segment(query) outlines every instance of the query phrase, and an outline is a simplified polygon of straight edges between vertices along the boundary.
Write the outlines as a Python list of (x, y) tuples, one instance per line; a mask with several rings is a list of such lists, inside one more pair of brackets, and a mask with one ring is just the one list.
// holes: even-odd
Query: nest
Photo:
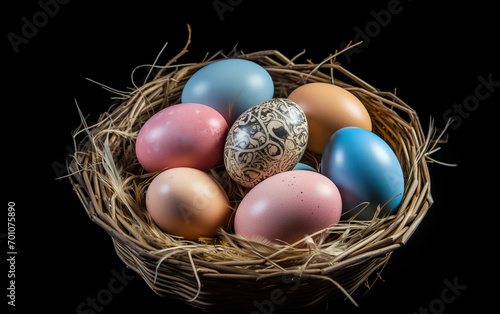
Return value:
[[(96, 125), (88, 126), (82, 117), (82, 125), (75, 133), (76, 154), (68, 166), (72, 185), (92, 221), (109, 233), (118, 256), (132, 269), (139, 274), (158, 295), (177, 299), (207, 311), (230, 309), (255, 309), (256, 304), (262, 300), (276, 301), (276, 308), (286, 311), (298, 311), (332, 299), (345, 298), (356, 304), (351, 295), (361, 284), (376, 280), (375, 271), (381, 270), (395, 250), (406, 243), (418, 226), (433, 202), (430, 190), (430, 180), (427, 163), (433, 160), (427, 155), (434, 150), (437, 142), (431, 129), (425, 134), (419, 122), (416, 112), (393, 93), (378, 90), (342, 67), (335, 58), (340, 52), (318, 63), (297, 64), (277, 51), (261, 51), (247, 54), (241, 53), (231, 57), (251, 60), (263, 66), (272, 76), (275, 86), (275, 97), (287, 97), (292, 90), (305, 83), (324, 82), (336, 84), (350, 91), (365, 105), (372, 119), (373, 132), (381, 137), (392, 147), (402, 166), (405, 179), (405, 194), (396, 215), (365, 221), (343, 221), (322, 231), (331, 235), (317, 243), (307, 236), (302, 240), (306, 245), (289, 244), (271, 245), (250, 241), (232, 233), (232, 223), (215, 238), (201, 238), (196, 243), (164, 233), (154, 224), (145, 207), (145, 193), (149, 184), (157, 173), (146, 173), (138, 163), (135, 153), (135, 141), (141, 127), (153, 114), (170, 105), (180, 103), (183, 86), (198, 69), (225, 56), (220, 54), (196, 64), (176, 64), (178, 58), (187, 52), (188, 41), (185, 48), (165, 66), (150, 66), (159, 70), (155, 77), (129, 92), (115, 91), (123, 101), (101, 115)], [(232, 182), (221, 163), (208, 172), (225, 188), (234, 211), (248, 190)], [(307, 151), (302, 161), (319, 169), (319, 156)]]

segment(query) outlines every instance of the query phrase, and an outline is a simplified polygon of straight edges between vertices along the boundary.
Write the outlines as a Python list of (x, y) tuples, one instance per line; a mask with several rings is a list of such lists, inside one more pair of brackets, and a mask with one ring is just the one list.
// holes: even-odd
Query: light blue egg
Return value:
[[(401, 166), (394, 152), (386, 142), (374, 133), (357, 127), (345, 127), (334, 133), (327, 142), (323, 152), (321, 164), (321, 172), (336, 184), (342, 196), (343, 210), (343, 219), (351, 218), (357, 214), (356, 220), (369, 220), (373, 218), (378, 205), (384, 206), (378, 217), (382, 217), (396, 213), (402, 199), (404, 190), (404, 178)], [(351, 210), (363, 202), (371, 202), (362, 212), (363, 205)]]
[(310, 171), (317, 172), (317, 170), (310, 166), (303, 163), (297, 163), (297, 165), (291, 170), (306, 170)]
[(182, 103), (198, 103), (210, 106), (218, 111), (226, 120), (230, 127), (238, 116), (251, 107), (263, 101), (273, 98), (274, 92), (274, 83), (269, 73), (261, 66), (254, 62), (242, 59), (225, 59), (210, 64), (197, 71), (188, 81), (183, 88), (182, 97)]

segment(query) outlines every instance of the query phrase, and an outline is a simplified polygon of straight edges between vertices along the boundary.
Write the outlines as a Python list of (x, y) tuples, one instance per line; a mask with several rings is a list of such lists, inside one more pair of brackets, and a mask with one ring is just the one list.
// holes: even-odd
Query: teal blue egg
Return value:
[[(357, 220), (371, 220), (374, 216), (378, 206), (383, 207), (378, 217), (395, 214), (402, 200), (404, 191), (404, 177), (402, 168), (397, 157), (391, 148), (382, 138), (367, 130), (355, 127), (345, 127), (334, 133), (328, 141), (324, 149), (321, 162), (321, 173), (331, 179), (336, 185), (341, 193), (343, 206), (343, 219), (351, 218), (355, 216)], [(370, 204), (365, 207), (366, 201)]]
[(306, 170), (310, 171), (317, 172), (317, 170), (310, 166), (303, 163), (297, 163), (297, 165), (291, 170)]
[(241, 59), (226, 59), (214, 62), (205, 66), (192, 75), (185, 85), (181, 96), (183, 103), (200, 103), (211, 107), (218, 111), (225, 119), (230, 127), (233, 123), (242, 113), (260, 102), (273, 98), (274, 94), (274, 84), (271, 76), (262, 66), (252, 61)]

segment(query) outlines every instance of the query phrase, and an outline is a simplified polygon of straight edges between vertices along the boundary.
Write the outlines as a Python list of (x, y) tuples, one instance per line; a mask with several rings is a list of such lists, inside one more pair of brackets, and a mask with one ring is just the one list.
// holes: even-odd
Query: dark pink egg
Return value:
[(154, 115), (144, 124), (139, 133), (136, 143), (136, 154), (139, 162), (146, 171), (151, 172), (160, 171), (167, 168), (184, 167), (194, 168), (204, 171), (208, 170), (222, 160), (224, 145), (228, 130), (228, 125), (222, 115), (212, 108), (201, 104), (189, 103), (182, 103), (165, 108)]
[(305, 237), (337, 223), (340, 219), (342, 207), (341, 197), (339, 191), (334, 183), (326, 177), (318, 173), (304, 170), (295, 170), (281, 173), (268, 178), (256, 185), (243, 199), (237, 209), (234, 223), (235, 233), (256, 241), (269, 241), (279, 243), (283, 241), (291, 244)]

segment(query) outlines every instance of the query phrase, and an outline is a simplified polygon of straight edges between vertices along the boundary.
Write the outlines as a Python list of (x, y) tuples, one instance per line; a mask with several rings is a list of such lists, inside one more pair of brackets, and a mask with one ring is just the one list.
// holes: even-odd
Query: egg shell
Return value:
[(324, 83), (308, 83), (297, 88), (287, 97), (302, 108), (306, 115), (309, 126), (309, 140), (307, 149), (316, 153), (321, 154), (327, 141), (334, 132), (344, 127), (352, 126), (363, 128), (369, 131), (373, 130), (369, 113), (359, 99), (351, 93), (343, 88), (332, 84)]
[(185, 85), (182, 92), (182, 102), (202, 103), (216, 109), (226, 120), (230, 127), (238, 116), (254, 105), (261, 102), (272, 98), (274, 94), (274, 84), (270, 75), (263, 67), (256, 63), (248, 60), (240, 59), (226, 59), (209, 64), (197, 71), (188, 81)]
[(227, 172), (233, 180), (245, 187), (253, 187), (263, 180), (278, 173), (291, 170), (298, 163), (305, 151), (308, 138), (308, 132), (307, 121), (304, 113), (298, 105), (287, 99), (271, 99), (258, 104), (244, 112), (231, 127), (226, 140), (224, 150), (224, 162)]
[(281, 173), (264, 180), (247, 193), (236, 210), (234, 223), (235, 233), (256, 241), (264, 242), (269, 241), (278, 243), (284, 241), (291, 244), (303, 238), (338, 222), (341, 216), (342, 203), (340, 193), (333, 182), (319, 173), (305, 170), (298, 170)]
[[(404, 191), (404, 177), (402, 169), (397, 157), (387, 143), (382, 138), (371, 132), (357, 127), (347, 127), (341, 129), (332, 135), (325, 147), (322, 157), (321, 166), (321, 173), (331, 179), (337, 186), (342, 196), (344, 217), (349, 218), (356, 216), (356, 220), (370, 220), (374, 217), (377, 206), (384, 206), (378, 217), (394, 214), (401, 202)], [(361, 211), (364, 205), (358, 206), (361, 202), (370, 202), (369, 206)]]
[(163, 171), (153, 179), (147, 190), (146, 199), (146, 207), (151, 217), (158, 227), (165, 232), (175, 236), (180, 236), (195, 241), (200, 237), (208, 237), (216, 235), (218, 228), (225, 228), (231, 215), (230, 204), (226, 193), (219, 183), (203, 171), (191, 168), (180, 167)]
[(317, 170), (310, 166), (306, 164), (302, 163), (299, 162), (292, 170), (294, 171), (299, 170), (305, 170), (317, 172)]
[(139, 162), (146, 171), (151, 172), (160, 171), (167, 168), (182, 167), (190, 167), (206, 171), (213, 167), (222, 160), (224, 145), (229, 128), (223, 117), (213, 108), (201, 104), (187, 103), (182, 103), (165, 108), (152, 116), (141, 128), (136, 143), (136, 154)]

